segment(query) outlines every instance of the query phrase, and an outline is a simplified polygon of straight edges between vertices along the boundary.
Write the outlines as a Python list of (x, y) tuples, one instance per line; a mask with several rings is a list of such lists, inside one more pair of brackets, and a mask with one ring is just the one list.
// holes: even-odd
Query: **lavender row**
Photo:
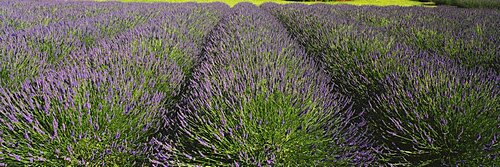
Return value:
[[(499, 160), (498, 156), (499, 144), (498, 139), (500, 124), (498, 96), (499, 92), (498, 59), (498, 32), (493, 30), (498, 20), (498, 12), (491, 10), (455, 10), (451, 8), (436, 8), (438, 9), (393, 7), (387, 8), (314, 5), (310, 6), (300, 5), (284, 5), (267, 4), (262, 7), (279, 17), (282, 22), (306, 48), (307, 52), (321, 62), (334, 81), (338, 81), (338, 88), (347, 94), (352, 95), (356, 111), (365, 113), (369, 122), (370, 132), (374, 134), (374, 138), (383, 149), (378, 152), (378, 163), (386, 165), (429, 165), (433, 166), (454, 165), (476, 166), (497, 164)], [(452, 25), (460, 20), (460, 24)], [(466, 13), (471, 16), (465, 18)]]
[(343, 13), (344, 8), (350, 9), (351, 7), (341, 5), (339, 10), (334, 10), (330, 7), (318, 5), (314, 6), (308, 6), (295, 4), (291, 5), (279, 5), (270, 3), (262, 6), (265, 9), (269, 11), (279, 18), (280, 20), (305, 48), (307, 53), (320, 63), (324, 69), (336, 84), (336, 89), (346, 95), (352, 96), (356, 113), (364, 113), (370, 102), (375, 96), (382, 94), (385, 90), (381, 81), (390, 76), (391, 72), (403, 70), (402, 62), (413, 55), (418, 53), (406, 45), (397, 43), (384, 32), (372, 27), (360, 24), (352, 20), (352, 18), (346, 16), (340, 17), (336, 17), (332, 14), (325, 14), (331, 11), (339, 13)]
[(209, 5), (192, 4), (186, 7), (167, 10), (161, 8), (162, 13), (157, 17), (150, 20), (148, 24), (138, 26), (134, 29), (122, 32), (109, 40), (121, 40), (126, 39), (131, 42), (129, 46), (136, 49), (141, 48), (146, 48), (158, 56), (169, 55), (169, 58), (173, 60), (182, 67), (183, 71), (186, 76), (190, 76), (194, 67), (200, 63), (201, 59), (199, 56), (201, 54), (205, 39), (221, 18), (229, 9), (224, 3), (214, 3)]
[[(32, 164), (55, 166), (63, 164), (70, 165), (128, 165), (144, 162), (145, 151), (144, 146), (149, 136), (153, 134), (154, 128), (160, 126), (154, 123), (154, 118), (166, 111), (163, 105), (164, 93), (146, 89), (158, 87), (158, 85), (139, 73), (134, 77), (130, 77), (130, 72), (118, 68), (103, 72), (82, 68), (74, 68), (42, 75), (31, 83), (24, 84), (22, 90), (14, 92), (2, 89), (1, 104), (2, 110), (1, 114), (2, 130), (1, 138), (2, 148), (1, 159), (4, 164), (16, 166)], [(175, 68), (163, 69), (175, 73)], [(125, 74), (118, 73), (123, 70)], [(165, 76), (174, 78), (178, 76)]]
[(496, 138), (500, 137), (500, 86), (500, 76), (492, 72), (486, 72), (477, 69), (471, 70), (457, 65), (450, 61), (431, 54), (432, 55), (421, 55), (420, 60), (413, 60), (404, 64), (408, 67), (407, 72), (395, 75), (384, 83), (386, 93), (376, 97), (372, 102), (368, 111), (382, 119), (375, 121), (374, 127), (385, 145), (385, 150), (381, 155), (381, 162), (395, 164), (441, 166), (445, 165), (468, 166), (494, 166), (500, 162), (500, 141)]
[(122, 5), (118, 3), (100, 3), (80, 2), (64, 3), (60, 1), (0, 1), (0, 6), (2, 17), (2, 26), (0, 29), (14, 31), (27, 29), (36, 26), (46, 26), (52, 23), (75, 20), (83, 18), (93, 17), (104, 14), (117, 11)]
[(403, 43), (416, 49), (450, 58), (460, 64), (469, 68), (481, 67), (494, 70), (498, 73), (500, 58), (500, 42), (498, 39), (499, 33), (496, 29), (500, 24), (499, 20), (500, 14), (498, 10), (484, 9), (459, 9), (448, 7), (431, 8), (415, 7), (408, 8), (402, 7), (364, 7), (338, 6), (333, 8), (327, 5), (315, 5), (311, 8), (297, 7), (302, 9), (301, 13), (315, 17), (323, 21), (318, 21), (328, 26), (343, 31), (351, 31), (355, 34), (360, 34), (367, 30), (355, 30), (359, 27), (365, 27), (377, 32), (384, 33), (386, 38), (390, 38), (390, 41), (383, 41), (388, 44), (395, 43)]
[[(187, 70), (192, 70), (176, 60), (181, 58), (196, 59), (197, 49), (204, 37), (218, 22), (224, 10), (228, 9), (228, 5), (216, 4), (165, 4), (158, 6), (151, 6), (156, 12), (166, 14), (128, 31), (119, 32), (113, 36), (97, 40), (88, 49), (78, 44), (75, 51), (62, 58), (61, 63), (54, 63), (63, 67), (46, 69), (42, 67), (46, 72), (34, 75), (33, 79), (27, 79), (18, 89), (0, 88), (0, 120), (2, 124), (0, 131), (0, 166), (5, 165), (13, 166), (32, 165), (56, 166), (61, 165), (104, 166), (136, 166), (147, 165), (152, 149), (148, 143), (160, 130), (164, 130), (165, 123), (164, 116), (168, 114), (175, 103)], [(188, 23), (200, 23), (195, 26)], [(47, 36), (51, 33), (40, 33)], [(131, 4), (130, 8), (137, 8)]]
[[(119, 32), (129, 30), (139, 25), (146, 24), (155, 18), (167, 12), (171, 13), (178, 9), (171, 5), (163, 5), (159, 7), (151, 8), (143, 4), (134, 5), (122, 6), (123, 9), (118, 12), (111, 12), (93, 17), (86, 17), (79, 19), (52, 23), (46, 26), (42, 25), (38, 25), (21, 31), (11, 31), (0, 36), (2, 47), (0, 51), (2, 62), (11, 62), (9, 63), (1, 63), (0, 67), (2, 82), (1, 80), (0, 85), (7, 86), (14, 88), (26, 79), (32, 78), (48, 69), (54, 69), (64, 66), (63, 64), (73, 52), (80, 51), (92, 48), (98, 40), (103, 40), (116, 36)], [(90, 2), (88, 5), (94, 4)], [(102, 5), (105, 7), (107, 3)], [(71, 11), (66, 12), (71, 13)]]
[(189, 87), (189, 91), (181, 103), (178, 118), (180, 129), (177, 138), (160, 138), (156, 140), (156, 153), (151, 162), (159, 166), (164, 165), (182, 166), (189, 165), (250, 166), (355, 165), (370, 164), (374, 157), (369, 149), (371, 144), (364, 132), (363, 123), (358, 124), (352, 121), (353, 117), (349, 98), (334, 91), (327, 76), (321, 72), (317, 65), (305, 55), (304, 51), (287, 33), (284, 27), (268, 13), (249, 3), (241, 3), (233, 7), (229, 15), (218, 25), (209, 38), (209, 42), (205, 47), (204, 60), (195, 72)]

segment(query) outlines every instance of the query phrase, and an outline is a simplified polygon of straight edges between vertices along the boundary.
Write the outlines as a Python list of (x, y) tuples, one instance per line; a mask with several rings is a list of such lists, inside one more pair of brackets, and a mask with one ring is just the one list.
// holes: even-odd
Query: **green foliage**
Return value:
[[(225, 104), (225, 99), (213, 98), (213, 105), (218, 105), (220, 109), (207, 111), (197, 122), (190, 122), (193, 126), (182, 131), (189, 132), (187, 138), (183, 139), (192, 142), (194, 147), (205, 152), (211, 152), (212, 155), (205, 155), (213, 159), (201, 157), (188, 157), (184, 155), (175, 155), (179, 162), (195, 165), (220, 165), (233, 163), (233, 158), (238, 159), (240, 166), (251, 166), (258, 162), (266, 162), (271, 155), (275, 156), (271, 163), (278, 166), (304, 166), (317, 165), (321, 166), (328, 165), (348, 165), (349, 161), (337, 161), (333, 155), (339, 155), (344, 148), (340, 148), (334, 144), (333, 129), (325, 129), (323, 125), (334, 124), (333, 121), (340, 121), (336, 116), (324, 111), (317, 105), (312, 103), (301, 104), (308, 107), (309, 111), (304, 113), (303, 108), (292, 103), (293, 97), (276, 92), (271, 94), (260, 94), (249, 101), (243, 103), (242, 107), (238, 109), (232, 108)], [(198, 124), (206, 119), (212, 122), (223, 122), (218, 127), (213, 124)], [(241, 153), (249, 153), (241, 159)], [(265, 82), (261, 82), (265, 90)], [(223, 137), (231, 134), (232, 137)], [(197, 153), (193, 151), (193, 156)]]
[(66, 44), (64, 40), (59, 41), (52, 39), (41, 39), (35, 42), (29, 42), (28, 45), (34, 48), (35, 48), (45, 56), (45, 59), (48, 64), (53, 65), (59, 64), (62, 60), (66, 59), (69, 55), (71, 51), (75, 50), (75, 47), (70, 44)]
[(463, 32), (465, 32), (475, 36), (475, 38), (464, 38), (458, 37), (454, 34), (440, 30), (435, 30), (431, 28), (409, 28), (406, 32), (410, 34), (404, 37), (404, 41), (409, 45), (413, 45), (421, 50), (437, 54), (455, 60), (465, 67), (470, 68), (480, 67), (488, 69), (499, 69), (499, 60), (494, 47), (495, 44), (490, 40), (489, 40), (491, 33), (486, 34), (484, 31), (484, 25), (476, 25)]
[(23, 49), (27, 48), (22, 44), (18, 44), (24, 48), (19, 50), (13, 49), (6, 49), (10, 46), (0, 46), (0, 63), (0, 86), (14, 90), (20, 87), (21, 84), (27, 79), (31, 79), (38, 75), (42, 70), (43, 72), (43, 67), (47, 66), (44, 59), (39, 55), (28, 54), (31, 53), (23, 50)]
[[(28, 158), (38, 157), (37, 164), (49, 166), (76, 165), (94, 166), (99, 165), (112, 165), (131, 166), (135, 163), (146, 161), (140, 151), (141, 143), (146, 143), (153, 131), (142, 129), (147, 127), (148, 122), (152, 120), (152, 114), (144, 111), (151, 111), (159, 108), (142, 104), (138, 104), (127, 113), (123, 113), (128, 110), (119, 106), (121, 95), (117, 94), (113, 95), (104, 90), (113, 89), (113, 85), (103, 83), (100, 87), (89, 83), (83, 83), (72, 90), (76, 93), (67, 97), (73, 99), (73, 104), (70, 105), (54, 97), (40, 96), (32, 98), (33, 102), (45, 106), (51, 106), (49, 114), (40, 108), (31, 110), (29, 115), (36, 121), (31, 124), (15, 123), (14, 128), (18, 130), (24, 130), (24, 133), (14, 133), (2, 125), (3, 139), (8, 147), (3, 147), (3, 153), (14, 153), (22, 157), (20, 162), (9, 156), (2, 162), (13, 165), (18, 165), (30, 163)], [(136, 102), (142, 97), (143, 90), (137, 89), (131, 93)], [(17, 141), (17, 147), (7, 144), (12, 141)], [(26, 107), (21, 103), (18, 107)], [(46, 132), (41, 134), (39, 129)]]
[(418, 67), (424, 69), (418, 74), (414, 72), (415, 77), (399, 79), (388, 88), (388, 92), (375, 103), (373, 112), (377, 113), (382, 123), (375, 127), (381, 129), (380, 134), (387, 143), (394, 143), (387, 145), (389, 151), (382, 160), (388, 163), (402, 163), (412, 166), (439, 166), (443, 164), (457, 164), (467, 166), (495, 165), (499, 163), (497, 159), (492, 158), (500, 147), (496, 139), (498, 135), (498, 110), (499, 106), (498, 89), (495, 88), (498, 82), (493, 80), (484, 80), (483, 76), (458, 70), (456, 71), (445, 69), (439, 63), (427, 62), (415, 62), (415, 64), (426, 64)]
[(142, 54), (153, 54), (157, 59), (162, 60), (169, 59), (175, 62), (178, 66), (182, 68), (182, 71), (185, 76), (189, 76), (193, 70), (194, 64), (194, 60), (191, 59), (193, 58), (188, 56), (180, 49), (176, 48), (176, 46), (169, 46), (169, 42), (164, 39), (153, 37), (148, 38), (142, 38), (139, 40), (135, 40), (131, 43), (132, 53), (138, 54), (140, 52), (147, 52)]

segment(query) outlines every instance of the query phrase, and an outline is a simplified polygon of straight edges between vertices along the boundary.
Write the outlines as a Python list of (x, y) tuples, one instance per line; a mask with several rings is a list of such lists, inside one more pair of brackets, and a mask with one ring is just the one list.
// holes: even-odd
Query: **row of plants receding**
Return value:
[(355, 117), (352, 112), (350, 98), (333, 91), (332, 82), (305, 53), (302, 47), (288, 35), (286, 29), (270, 14), (249, 3), (240, 3), (233, 7), (231, 11), (211, 34), (205, 47), (204, 60), (194, 74), (187, 95), (183, 100), (178, 116), (179, 136), (174, 139), (169, 138), (156, 141), (160, 147), (154, 161), (156, 165), (173, 165), (230, 166), (322, 166), (358, 164), (368, 164), (374, 160), (369, 137), (364, 135), (365, 127), (353, 121)]
[[(150, 164), (149, 159), (152, 155), (151, 138), (161, 136), (159, 132), (165, 129), (166, 123), (162, 119), (170, 113), (180, 95), (185, 78), (191, 75), (192, 69), (198, 60), (205, 37), (218, 22), (229, 7), (223, 4), (136, 4), (81, 2), (47, 2), (18, 1), (3, 3), (1, 7), (6, 16), (1, 27), (0, 47), (0, 166), (20, 166), (27, 165), (60, 166), (74, 165), (81, 166), (140, 166)], [(47, 23), (38, 21), (39, 17), (44, 16), (49, 20)], [(46, 11), (55, 11), (50, 14)], [(82, 8), (86, 10), (73, 10)]]
[[(76, 2), (72, 3), (48, 2), (40, 2), (33, 6), (32, 1), (21, 1), (3, 4), (6, 11), (0, 29), (3, 32), (1, 49), (3, 54), (1, 60), (11, 63), (1, 63), (0, 85), (9, 88), (15, 89), (15, 85), (19, 85), (27, 79), (32, 78), (45, 70), (49, 70), (60, 68), (61, 61), (66, 60), (69, 55), (76, 51), (89, 49), (95, 46), (98, 41), (113, 37), (122, 32), (132, 29), (136, 26), (147, 23), (151, 19), (166, 13), (162, 13), (158, 10), (148, 10), (150, 7), (143, 5), (131, 5), (127, 6), (120, 3), (92, 3)], [(76, 6), (86, 10), (75, 10)], [(48, 20), (44, 23), (43, 19)]]
[(408, 8), (396, 7), (386, 8), (318, 5), (286, 5), (264, 4), (263, 7), (279, 18), (291, 33), (306, 49), (306, 53), (315, 57), (336, 84), (339, 91), (353, 98), (355, 113), (363, 113), (368, 123), (368, 133), (373, 135), (374, 145), (382, 147), (377, 152), (377, 163), (384, 165), (420, 166), (424, 165), (439, 166), (458, 165), (471, 166), (492, 165), (499, 164), (499, 155), (500, 145), (497, 139), (500, 134), (499, 71), (499, 32), (485, 23), (498, 24), (499, 12), (490, 10), (459, 10), (448, 8)]
[[(265, 4), (260, 8), (246, 2), (231, 8), (223, 4), (140, 4), (76, 2), (67, 3), (55, 2), (10, 1), (0, 3), (0, 13), (5, 15), (0, 31), (0, 70), (0, 166), (42, 165), (47, 166), (145, 166), (362, 166), (377, 165), (426, 166), (458, 165), (473, 166), (498, 164), (500, 117), (498, 62), (499, 54), (499, 33), (494, 27), (499, 24), (499, 12), (490, 10), (460, 10), (449, 8), (354, 7), (349, 6)], [(45, 15), (46, 22), (37, 19)]]

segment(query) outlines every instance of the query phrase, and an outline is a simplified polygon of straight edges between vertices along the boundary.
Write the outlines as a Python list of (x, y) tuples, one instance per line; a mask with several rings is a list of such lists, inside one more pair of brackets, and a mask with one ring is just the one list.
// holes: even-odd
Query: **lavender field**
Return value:
[(0, 167), (9, 166), (500, 166), (500, 9), (467, 9), (451, 7), (379, 7), (371, 6), (280, 4), (268, 3), (258, 6), (248, 3), (240, 3), (232, 7), (222, 3), (143, 3), (0, 0)]

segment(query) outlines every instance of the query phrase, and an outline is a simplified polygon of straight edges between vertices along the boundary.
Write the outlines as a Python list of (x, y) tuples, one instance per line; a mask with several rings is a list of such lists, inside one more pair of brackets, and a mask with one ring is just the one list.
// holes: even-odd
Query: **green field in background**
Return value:
[[(292, 3), (299, 3), (312, 4), (316, 3), (337, 4), (342, 4), (361, 5), (365, 5), (388, 6), (392, 5), (405, 6), (425, 6), (432, 5), (432, 3), (427, 3), (411, 0), (354, 0), (350, 1), (330, 2), (299, 2), (279, 0), (118, 0), (124, 2), (173, 2), (177, 3), (190, 2), (198, 2), (202, 3), (213, 2), (223, 2), (229, 4), (231, 7), (240, 2), (250, 2), (259, 5), (266, 2), (272, 2), (281, 4)], [(106, 1), (104, 0), (97, 0), (100, 1)]]

